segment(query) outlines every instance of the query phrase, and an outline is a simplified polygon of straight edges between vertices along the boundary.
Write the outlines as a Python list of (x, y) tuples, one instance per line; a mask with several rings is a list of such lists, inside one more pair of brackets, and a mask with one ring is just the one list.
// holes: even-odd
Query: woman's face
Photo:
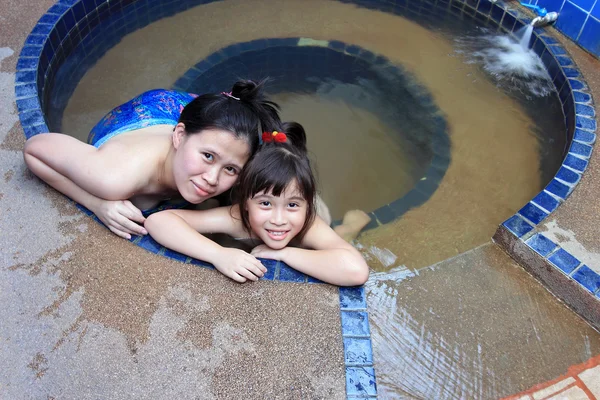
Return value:
[(269, 247), (273, 249), (281, 249), (287, 246), (292, 239), (297, 236), (304, 226), (306, 219), (308, 205), (305, 199), (301, 195), (298, 189), (295, 179), (278, 197), (269, 192), (260, 192), (246, 202), (250, 227), (253, 233)]
[(198, 204), (210, 198), (218, 195), (231, 188), (236, 181), (243, 167), (250, 157), (250, 146), (245, 139), (235, 137), (231, 132), (219, 129), (208, 129), (190, 135), (186, 133), (183, 124), (178, 124), (173, 134), (173, 144), (176, 151), (173, 162), (173, 174), (177, 189), (185, 200), (194, 204)]

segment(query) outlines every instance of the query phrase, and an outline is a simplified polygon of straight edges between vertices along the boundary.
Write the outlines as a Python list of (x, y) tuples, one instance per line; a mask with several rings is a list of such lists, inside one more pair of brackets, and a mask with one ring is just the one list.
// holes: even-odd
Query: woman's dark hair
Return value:
[(248, 212), (244, 203), (261, 191), (270, 192), (275, 196), (279, 196), (288, 187), (291, 182), (295, 180), (300, 194), (307, 202), (306, 220), (297, 237), (302, 238), (314, 221), (316, 213), (315, 205), (316, 195), (316, 185), (308, 157), (306, 145), (306, 135), (302, 126), (294, 122), (282, 123), (276, 131), (285, 133), (287, 137), (286, 143), (275, 142), (263, 143), (257, 152), (245, 166), (240, 175), (236, 189), (236, 198), (239, 204), (242, 223), (247, 232), (251, 232)]
[(256, 82), (249, 80), (240, 80), (233, 85), (230, 96), (221, 93), (217, 94), (213, 93), (200, 95), (183, 108), (178, 122), (183, 123), (187, 134), (197, 133), (205, 129), (215, 128), (233, 132), (236, 137), (246, 139), (250, 145), (251, 155), (257, 151), (259, 144), (259, 136), (261, 132), (275, 130), (281, 123), (278, 112), (279, 106), (275, 103), (267, 99), (264, 90), (265, 81)]

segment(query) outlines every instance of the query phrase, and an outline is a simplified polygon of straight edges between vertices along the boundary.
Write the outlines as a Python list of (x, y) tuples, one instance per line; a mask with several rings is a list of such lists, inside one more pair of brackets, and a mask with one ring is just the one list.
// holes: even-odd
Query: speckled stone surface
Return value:
[(242, 285), (234, 283), (217, 272), (170, 260), (148, 252), (112, 234), (79, 211), (64, 197), (42, 183), (27, 171), (22, 160), (24, 137), (18, 121), (14, 97), (15, 64), (22, 44), (37, 20), (54, 2), (49, 0), (9, 1), (0, 2), (0, 117), (0, 282), (0, 398), (109, 398), (113, 399), (150, 398), (202, 399), (277, 398), (345, 399), (345, 378), (338, 289), (328, 285), (291, 284), (267, 281)]
[[(561, 206), (541, 223), (537, 226), (537, 230), (569, 252), (598, 273), (600, 273), (600, 204), (597, 200), (600, 190), (600, 153), (596, 147), (591, 156), (588, 166), (580, 182), (573, 192)], [(561, 43), (570, 54), (582, 73), (595, 101), (595, 114), (599, 116), (600, 88), (600, 61), (563, 36), (556, 29), (550, 28), (546, 30)]]

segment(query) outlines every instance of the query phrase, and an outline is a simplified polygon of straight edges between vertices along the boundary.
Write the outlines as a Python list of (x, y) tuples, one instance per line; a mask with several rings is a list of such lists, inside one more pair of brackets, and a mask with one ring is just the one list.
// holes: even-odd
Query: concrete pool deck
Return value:
[(0, 264), (0, 361), (0, 398), (250, 398), (345, 398), (345, 374), (338, 289), (328, 285), (288, 284), (266, 281), (243, 285), (236, 284), (217, 272), (174, 261), (148, 252), (115, 236), (81, 212), (67, 199), (42, 183), (27, 171), (22, 160), (24, 137), (15, 107), (14, 82), (16, 63), (23, 42), (39, 18), (55, 1), (3, 2), (0, 6), (2, 21), (0, 29), (0, 171), (2, 182), (0, 193), (0, 241), (2, 245)]
[[(0, 352), (3, 362), (0, 378), (0, 398), (34, 397), (81, 398), (101, 397), (120, 398), (154, 397), (159, 398), (344, 398), (345, 386), (343, 354), (337, 289), (326, 285), (300, 285), (276, 282), (261, 282), (250, 285), (237, 285), (215, 272), (159, 257), (116, 237), (78, 211), (68, 200), (43, 184), (26, 171), (20, 153), (24, 143), (14, 101), (14, 75), (17, 58), (22, 44), (37, 20), (54, 1), (43, 0), (38, 2), (4, 2), (0, 6), (3, 22), (0, 28), (0, 171), (3, 181), (0, 197), (0, 236), (2, 247), (0, 270), (0, 299), (3, 305), (0, 332)], [(582, 181), (568, 200), (548, 220), (569, 231), (585, 251), (596, 253), (599, 214), (594, 200), (599, 190), (597, 154), (593, 154)], [(599, 62), (567, 42), (567, 48), (581, 69), (596, 98), (600, 99)], [(482, 260), (489, 266), (515, 265), (505, 254)], [(472, 254), (464, 258), (473, 265)], [(544, 379), (555, 379), (549, 371)]]

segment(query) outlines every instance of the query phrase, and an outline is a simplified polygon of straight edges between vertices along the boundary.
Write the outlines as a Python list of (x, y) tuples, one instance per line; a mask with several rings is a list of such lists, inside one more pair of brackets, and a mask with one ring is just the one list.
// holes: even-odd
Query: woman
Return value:
[(51, 186), (92, 211), (113, 233), (130, 240), (132, 234), (145, 235), (143, 210), (154, 207), (163, 200), (181, 198), (195, 205), (224, 192), (232, 187), (245, 164), (258, 148), (259, 132), (272, 129), (280, 123), (276, 104), (266, 99), (262, 83), (238, 81), (229, 93), (194, 95), (164, 90), (149, 91), (112, 110), (93, 128), (89, 138), (91, 144), (84, 143), (68, 135), (53, 133), (36, 135), (28, 140), (24, 149), (24, 160), (32, 172)]

